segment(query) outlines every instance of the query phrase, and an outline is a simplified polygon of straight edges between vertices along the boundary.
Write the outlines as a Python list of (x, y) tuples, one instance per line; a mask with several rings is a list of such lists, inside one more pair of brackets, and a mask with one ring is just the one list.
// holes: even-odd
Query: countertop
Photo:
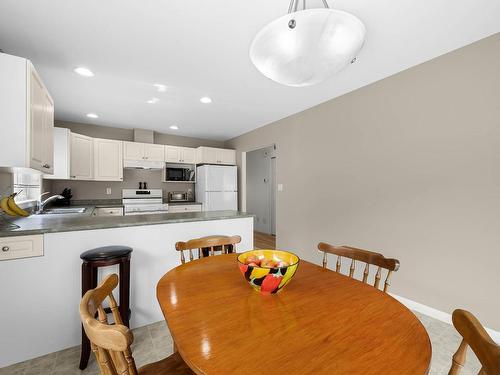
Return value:
[[(85, 206), (81, 205), (80, 207), (87, 207), (86, 213), (80, 214), (65, 214), (35, 215), (25, 218), (19, 218), (12, 222), (21, 227), (19, 229), (7, 230), (0, 229), (0, 237), (41, 234), (46, 233), (77, 231), (138, 226), (203, 221), (234, 219), (252, 217), (255, 215), (237, 211), (219, 211), (197, 212), (155, 214), (124, 216), (116, 216), (100, 217), (92, 216), (92, 211), (96, 206)], [(111, 207), (105, 204), (99, 206)]]

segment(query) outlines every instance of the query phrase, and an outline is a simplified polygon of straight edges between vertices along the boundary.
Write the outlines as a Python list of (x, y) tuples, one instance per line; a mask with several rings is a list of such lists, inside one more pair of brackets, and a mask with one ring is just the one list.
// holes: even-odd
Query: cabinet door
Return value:
[(168, 162), (174, 162), (174, 163), (178, 162), (182, 162), (182, 149), (181, 147), (173, 146), (167, 146), (169, 145), (165, 146), (165, 161)]
[(71, 136), (71, 161), (70, 165), (71, 175), (71, 179), (82, 180), (92, 180), (94, 172), (93, 138), (78, 134), (72, 133)]
[(145, 160), (152, 161), (165, 161), (165, 146), (163, 145), (151, 144), (144, 144), (144, 154)]
[(29, 63), (28, 70), (30, 91), (29, 93), (30, 97), (29, 116), (30, 121), (29, 126), (30, 132), (29, 136), (30, 158), (30, 167), (34, 169), (48, 173), (53, 173), (53, 137), (52, 133), (53, 125), (53, 103), (51, 98), (37, 73)]
[(217, 164), (217, 149), (208, 147), (201, 147), (200, 149), (201, 153), (201, 157), (199, 161), (199, 163), (213, 164)]
[(101, 181), (123, 181), (123, 142), (114, 140), (104, 139), (94, 139), (94, 179)]
[(143, 160), (144, 158), (144, 145), (143, 143), (135, 142), (124, 142), (124, 159), (127, 160)]
[(181, 152), (181, 161), (184, 163), (194, 164), (196, 161), (196, 151), (194, 148), (182, 147)]
[(54, 149), (54, 173), (50, 175), (45, 173), (44, 179), (70, 179), (70, 152), (71, 134), (70, 130), (65, 128), (56, 127), (53, 129)]
[(54, 166), (54, 156), (55, 158), (54, 149), (54, 105), (51, 98), (47, 93), (46, 97), (47, 101), (46, 109), (44, 113), (45, 117), (44, 126), (44, 163), (42, 167), (44, 171), (49, 174), (53, 174), (55, 169)]
[(235, 165), (236, 163), (236, 157), (235, 152), (234, 150), (226, 149), (218, 149), (217, 156), (217, 158), (218, 164), (231, 165)]

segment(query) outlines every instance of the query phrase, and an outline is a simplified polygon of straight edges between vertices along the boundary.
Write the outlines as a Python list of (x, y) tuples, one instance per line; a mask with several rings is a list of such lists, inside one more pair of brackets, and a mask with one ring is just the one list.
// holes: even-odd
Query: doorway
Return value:
[(277, 162), (276, 147), (274, 145), (247, 152), (245, 165), (246, 173), (246, 211), (255, 215), (254, 229), (255, 231), (254, 242), (256, 248), (275, 249), (276, 237), (276, 192), (277, 188), (276, 179), (276, 166)]

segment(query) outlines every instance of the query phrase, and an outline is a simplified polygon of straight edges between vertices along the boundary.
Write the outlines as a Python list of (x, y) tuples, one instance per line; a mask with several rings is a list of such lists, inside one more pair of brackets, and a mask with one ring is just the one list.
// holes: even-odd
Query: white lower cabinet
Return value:
[(0, 260), (11, 260), (15, 259), (39, 256), (43, 256), (44, 252), (43, 235), (39, 235), (4, 237), (0, 238)]
[(169, 205), (168, 212), (171, 213), (191, 212), (201, 212), (202, 210), (202, 205), (200, 204), (195, 204), (191, 205), (185, 204), (187, 205)]
[(123, 142), (114, 140), (95, 138), (93, 139), (94, 145), (93, 144), (94, 152), (94, 180), (101, 181), (123, 181)]
[(99, 207), (95, 208), (92, 214), (94, 216), (104, 217), (105, 216), (123, 216), (124, 212), (123, 211), (123, 207)]
[(93, 138), (75, 133), (71, 133), (71, 149), (70, 178), (77, 180), (93, 180), (94, 176), (94, 145)]

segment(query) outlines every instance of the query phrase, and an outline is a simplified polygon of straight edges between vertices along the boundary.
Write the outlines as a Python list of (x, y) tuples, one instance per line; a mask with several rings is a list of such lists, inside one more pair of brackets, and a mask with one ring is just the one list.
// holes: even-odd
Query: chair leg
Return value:
[[(82, 265), (81, 276), (82, 274), (82, 297), (86, 292), (94, 287), (96, 287), (92, 285), (95, 277), (95, 281), (97, 278), (97, 270), (94, 270), (88, 263), (84, 262)], [(79, 367), (82, 371), (87, 367), (90, 355), (91, 349), (90, 341), (87, 337), (82, 325), (81, 331), (82, 333), (81, 354)]]

